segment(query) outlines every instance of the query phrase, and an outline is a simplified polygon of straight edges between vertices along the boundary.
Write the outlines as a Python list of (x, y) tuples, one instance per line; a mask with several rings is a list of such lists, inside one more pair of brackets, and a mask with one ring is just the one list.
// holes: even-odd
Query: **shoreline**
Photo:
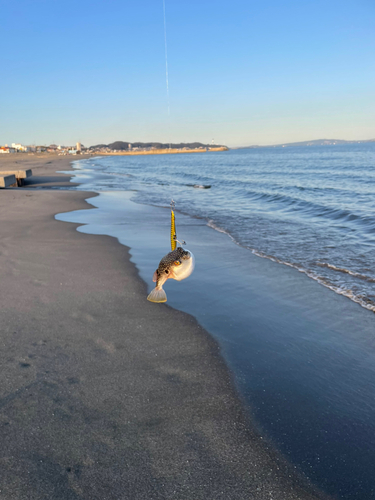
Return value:
[[(4, 447), (1, 453), (4, 477), (1, 481), (4, 499), (49, 495), (54, 498), (118, 498), (126, 492), (132, 498), (177, 498), (213, 499), (254, 498), (294, 499), (318, 498), (304, 480), (295, 475), (293, 469), (259, 439), (256, 431), (252, 429), (217, 343), (191, 316), (168, 307), (156, 309), (145, 301), (146, 285), (129, 259), (128, 249), (111, 237), (87, 235), (75, 231), (79, 224), (64, 224), (54, 219), (52, 214), (91, 207), (84, 201), (91, 193), (82, 191), (33, 190), (25, 188), (1, 192), (2, 222), (8, 229), (3, 236), (2, 253), (3, 312), (5, 328), (2, 379), (12, 373), (11, 380), (3, 384), (1, 414)], [(61, 186), (64, 182), (55, 170), (63, 170), (70, 157), (49, 166), (41, 165), (38, 171), (41, 178), (47, 174), (47, 185), (37, 178), (36, 188)]]
[[(309, 478), (336, 498), (351, 499), (354, 490), (356, 499), (366, 500), (373, 487), (371, 464), (374, 460), (373, 443), (367, 436), (374, 435), (375, 406), (373, 402), (375, 353), (373, 346), (373, 315), (345, 297), (336, 294), (294, 269), (254, 255), (247, 249), (234, 244), (228, 236), (209, 227), (204, 220), (179, 213), (177, 222), (179, 234), (188, 242), (187, 248), (195, 252), (196, 269), (192, 276), (181, 284), (168, 280), (166, 287), (169, 306), (191, 314), (221, 345), (221, 353), (235, 380), (237, 390), (261, 436), (268, 436), (275, 446)], [(170, 218), (169, 208), (133, 203), (133, 191), (102, 190), (98, 197), (87, 201), (97, 209), (57, 215), (57, 219), (82, 224), (77, 230), (82, 233), (111, 235), (130, 248), (131, 261), (135, 263), (141, 276), (152, 288), (151, 279), (159, 257), (166, 253)], [(77, 164), (75, 181), (80, 182), (80, 189), (90, 188), (95, 190), (97, 175), (96, 168), (91, 172), (83, 162), (83, 177)]]
[(198, 153), (220, 152), (230, 150), (226, 147), (212, 147), (207, 149), (200, 149), (202, 148), (184, 150), (182, 149), (163, 149), (148, 151), (128, 151), (107, 153), (103, 152), (95, 153), (96, 156), (122, 156), (145, 155), (149, 155), (172, 154)]

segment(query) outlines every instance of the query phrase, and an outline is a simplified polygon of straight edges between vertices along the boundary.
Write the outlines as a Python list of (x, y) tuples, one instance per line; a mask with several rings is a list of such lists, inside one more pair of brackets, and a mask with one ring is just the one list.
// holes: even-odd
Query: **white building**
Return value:
[(82, 146), (80, 142), (77, 142), (76, 144), (76, 148), (77, 152), (81, 152), (81, 148)]
[(16, 151), (23, 152), (28, 152), (30, 151), (30, 147), (26, 146), (21, 145), (23, 144), (16, 143), (12, 143), (12, 149), (13, 147)]

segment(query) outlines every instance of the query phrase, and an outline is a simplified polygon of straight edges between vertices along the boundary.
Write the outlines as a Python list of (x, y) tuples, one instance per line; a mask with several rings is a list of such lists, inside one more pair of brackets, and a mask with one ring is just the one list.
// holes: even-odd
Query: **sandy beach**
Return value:
[(148, 288), (129, 259), (129, 251), (114, 238), (76, 232), (77, 224), (55, 221), (54, 214), (91, 207), (84, 200), (90, 196), (87, 192), (55, 189), (70, 185), (68, 176), (56, 172), (69, 169), (70, 157), (10, 155), (0, 159), (0, 169), (32, 167), (34, 176), (21, 188), (2, 190), (0, 196), (2, 237), (0, 242), (2, 315), (0, 373), (0, 428), (2, 445), (0, 451), (0, 487), (2, 499), (173, 499), (322, 499), (254, 430), (236, 392), (231, 375), (222, 359), (218, 345), (191, 316), (167, 307), (156, 307), (145, 300)]

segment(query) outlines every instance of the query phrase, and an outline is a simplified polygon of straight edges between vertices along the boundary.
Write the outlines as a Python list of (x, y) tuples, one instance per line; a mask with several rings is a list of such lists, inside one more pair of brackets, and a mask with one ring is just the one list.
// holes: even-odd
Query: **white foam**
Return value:
[(350, 275), (363, 280), (369, 282), (375, 283), (375, 279), (369, 276), (353, 271), (343, 268), (338, 267), (332, 264), (321, 262), (317, 262), (317, 265), (328, 268), (332, 270)]
[[(249, 249), (254, 255), (295, 269), (329, 289), (340, 295), (343, 295), (364, 308), (375, 313), (375, 304), (365, 297), (357, 295), (351, 290), (343, 287), (337, 286), (331, 283), (325, 278), (316, 274), (312, 271), (306, 269), (302, 266), (285, 261), (271, 255), (268, 255), (258, 250), (245, 247)], [(320, 267), (325, 267), (352, 275), (358, 278), (364, 279), (367, 281), (375, 282), (375, 280), (359, 273), (334, 266), (330, 264), (323, 263), (317, 264), (322, 266)], [(207, 225), (217, 231), (225, 234), (230, 237), (231, 240), (239, 246), (241, 246), (229, 232), (218, 226), (210, 219), (207, 224)]]

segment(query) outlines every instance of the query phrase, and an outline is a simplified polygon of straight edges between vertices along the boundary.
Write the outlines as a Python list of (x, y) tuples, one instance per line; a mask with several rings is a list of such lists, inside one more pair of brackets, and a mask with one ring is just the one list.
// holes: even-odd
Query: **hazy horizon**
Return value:
[(194, 142), (226, 144), (230, 147), (253, 145), (271, 145), (333, 137), (339, 140), (364, 140), (375, 137), (375, 67), (371, 63), (375, 46), (373, 23), (375, 6), (367, 0), (339, 2), (305, 2), (271, 0), (266, 4), (234, 0), (229, 6), (221, 0), (203, 3), (193, 0), (187, 5), (165, 0), (166, 12), (168, 57), (169, 115), (166, 80), (163, 1), (126, 5), (120, 1), (90, 3), (86, 0), (46, 3), (41, 0), (32, 3), (22, 0), (15, 4), (7, 3), (2, 12), (7, 22), (2, 28), (3, 74), (0, 83), (0, 144), (16, 142), (31, 144), (73, 144), (78, 141), (86, 145), (110, 143), (122, 136), (131, 142)]
[[(285, 144), (297, 144), (301, 142), (328, 141), (347, 141), (355, 143), (357, 142), (371, 142), (375, 141), (375, 138), (363, 139), (350, 139), (328, 138), (321, 138), (317, 139), (309, 139), (305, 141), (292, 141), (270, 144), (244, 144), (240, 145), (216, 144), (222, 146), (227, 146), (230, 148), (234, 148), (271, 147), (277, 146)], [(9, 143), (0, 144), (0, 146), (3, 145), (11, 146), (12, 142), (16, 144), (19, 143), (30, 146), (40, 146), (47, 147), (51, 145), (67, 147), (74, 146), (76, 145), (76, 143), (72, 143), (52, 142), (48, 143), (44, 142), (36, 143), (22, 143), (22, 141), (13, 141)], [(89, 148), (97, 145), (104, 144), (106, 145), (115, 143), (116, 142), (132, 142), (130, 141), (125, 141), (121, 139), (114, 140), (110, 140), (109, 142), (99, 142), (95, 144), (88, 144), (80, 143), (85, 147)], [(157, 142), (161, 142), (162, 144), (166, 144), (170, 143), (173, 144), (172, 141), (153, 141), (155, 140), (139, 141), (137, 140), (132, 143), (139, 142), (144, 143)], [(212, 143), (206, 143), (197, 139), (188, 143), (194, 143), (196, 142), (209, 145)], [(182, 144), (182, 141), (176, 141), (175, 144)]]

